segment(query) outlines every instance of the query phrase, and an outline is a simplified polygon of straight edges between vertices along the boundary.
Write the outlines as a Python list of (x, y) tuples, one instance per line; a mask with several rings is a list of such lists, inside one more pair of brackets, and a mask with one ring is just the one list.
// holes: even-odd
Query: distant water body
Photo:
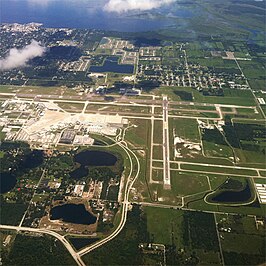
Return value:
[(36, 22), (44, 24), (45, 27), (53, 27), (58, 28), (62, 27), (73, 28), (81, 28), (105, 30), (110, 31), (133, 32), (149, 31), (173, 26), (175, 19), (172, 15), (185, 18), (192, 16), (188, 10), (175, 10), (174, 14), (169, 6), (164, 9), (156, 10), (154, 11), (160, 13), (167, 14), (171, 11), (171, 15), (168, 17), (159, 18), (160, 16), (155, 17), (149, 13), (142, 13), (141, 18), (136, 17), (136, 13), (132, 13), (124, 15), (120, 15), (115, 13), (110, 13), (103, 11), (103, 7), (107, 0), (41, 0), (1, 0), (0, 23), (23, 23)]

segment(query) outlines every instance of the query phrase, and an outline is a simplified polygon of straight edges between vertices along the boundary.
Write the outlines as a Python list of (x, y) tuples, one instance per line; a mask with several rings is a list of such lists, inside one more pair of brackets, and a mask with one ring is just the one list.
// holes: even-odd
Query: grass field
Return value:
[(152, 172), (152, 179), (155, 181), (159, 181), (163, 182), (163, 176), (164, 174), (163, 169), (153, 169)]
[(150, 107), (146, 107), (140, 106), (139, 107), (135, 106), (125, 106), (107, 105), (97, 105), (98, 109), (96, 107), (96, 106), (89, 104), (87, 108), (87, 111), (96, 110), (102, 111), (106, 111), (122, 113), (129, 113), (133, 114), (135, 113), (148, 114), (150, 111)]
[(71, 96), (72, 95), (76, 95), (76, 93), (75, 91), (68, 88), (56, 87), (52, 87), (32, 86), (25, 86), (25, 87), (9, 85), (0, 85), (0, 92), (3, 93), (17, 93), (26, 94), (49, 95), (49, 94), (53, 95), (57, 95), (57, 97), (61, 95), (67, 95)]
[(200, 137), (198, 129), (198, 124), (196, 120), (192, 119), (174, 118), (172, 119), (173, 123), (173, 130), (176, 136), (192, 142), (200, 142)]
[(70, 112), (75, 112), (80, 113), (83, 109), (84, 105), (83, 103), (79, 103), (63, 102), (56, 102), (57, 105), (64, 110)]
[[(188, 212), (177, 210), (159, 208), (149, 207), (142, 207), (147, 217), (147, 228), (153, 243), (157, 243), (174, 246), (179, 250), (184, 250), (183, 256), (185, 257), (192, 252), (197, 256), (202, 264), (216, 265), (219, 264), (219, 257), (217, 251), (216, 233), (213, 221), (213, 216), (209, 214), (203, 214), (195, 212)], [(202, 243), (195, 250), (198, 240)], [(196, 239), (200, 231), (202, 233), (200, 239)], [(205, 237), (209, 237), (208, 241)]]
[[(154, 243), (158, 243), (168, 245), (175, 244), (178, 248), (183, 247), (182, 235), (183, 211), (151, 207), (143, 207), (144, 212), (147, 216), (147, 226), (150, 236)], [(162, 228), (165, 231), (162, 234)]]
[(149, 184), (149, 188), (151, 196), (151, 199), (155, 202), (167, 205), (176, 206), (181, 206), (181, 196), (179, 196), (172, 190), (168, 190), (164, 189), (163, 184), (156, 184), (152, 183), (154, 184)]
[(222, 184), (228, 179), (228, 176), (224, 175), (226, 176), (218, 175), (212, 175), (208, 174), (208, 175), (210, 182), (212, 190), (214, 190), (220, 186)]
[(262, 171), (259, 171), (261, 176), (266, 177), (266, 170), (264, 171), (260, 170)]
[(249, 61), (241, 61), (237, 62), (239, 63), (242, 70), (249, 81), (250, 84), (252, 89), (255, 90), (264, 90), (265, 88), (265, 67), (264, 67), (262, 62), (260, 62), (257, 60), (253, 60)]
[(189, 174), (176, 171), (171, 171), (171, 187), (173, 192), (178, 196), (184, 196), (193, 194), (209, 190), (209, 186), (207, 181), (207, 177), (204, 175), (198, 174)]
[(224, 238), (222, 242), (222, 246), (224, 251), (231, 252), (242, 253), (258, 255), (265, 253), (265, 240), (263, 235), (259, 236), (256, 236), (244, 234), (224, 233), (222, 234)]
[[(222, 228), (220, 230), (222, 249), (225, 256), (226, 264), (231, 264), (237, 261), (244, 265), (258, 265), (262, 258), (265, 258), (265, 235), (264, 226), (258, 225), (257, 227), (254, 217), (235, 215), (221, 214), (217, 214), (218, 228)], [(240, 260), (239, 258), (240, 254), (245, 255), (246, 262)], [(233, 259), (228, 257), (230, 253), (235, 258)], [(224, 229), (228, 230), (230, 227), (230, 232), (225, 232)], [(258, 259), (258, 262), (255, 261)]]
[(203, 141), (203, 145), (205, 154), (207, 157), (221, 157), (229, 159), (230, 158), (232, 159), (234, 155), (233, 154), (232, 150), (229, 146), (220, 144), (212, 143), (214, 142)]
[(154, 145), (153, 148), (153, 159), (162, 160), (163, 158), (163, 146), (161, 145)]
[(135, 125), (135, 127), (133, 127), (129, 128), (126, 132), (125, 139), (131, 143), (132, 143), (135, 145), (144, 146), (145, 148), (148, 147), (148, 142), (150, 138), (150, 121), (146, 120), (136, 119), (130, 119), (131, 124)]
[(265, 162), (265, 156), (262, 152), (249, 150), (241, 150), (237, 149), (239, 154), (240, 152), (242, 156), (239, 158), (243, 159), (239, 161), (241, 162), (246, 163), (251, 163), (262, 164), (257, 168), (264, 168)]
[(162, 121), (156, 120), (154, 122), (154, 131), (153, 142), (155, 143), (162, 144), (163, 136), (163, 125)]

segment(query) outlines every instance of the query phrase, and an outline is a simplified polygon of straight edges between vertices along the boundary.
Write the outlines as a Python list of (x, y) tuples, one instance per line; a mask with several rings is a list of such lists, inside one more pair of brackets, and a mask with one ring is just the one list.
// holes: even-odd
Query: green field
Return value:
[(155, 181), (161, 181), (162, 183), (163, 179), (163, 169), (153, 169), (152, 172), (152, 179)]
[(155, 120), (154, 123), (154, 129), (153, 142), (157, 144), (161, 144), (163, 139), (162, 121)]
[[(144, 211), (147, 216), (147, 226), (149, 233), (152, 237), (154, 243), (158, 243), (168, 245), (175, 244), (178, 248), (183, 247), (182, 233), (183, 211), (177, 210), (172, 210), (160, 208), (148, 207), (143, 207)], [(162, 230), (165, 232), (162, 234)], [(172, 234), (175, 236), (172, 238)]]
[(234, 155), (231, 148), (226, 145), (223, 145), (210, 142), (204, 141), (203, 142), (204, 151), (207, 157), (222, 157), (224, 158), (233, 160), (234, 156)]
[(207, 177), (204, 175), (198, 174), (188, 174), (176, 171), (171, 171), (171, 186), (172, 190), (176, 195), (181, 196), (179, 195), (184, 196), (198, 193), (209, 190), (209, 186), (207, 181)]
[(200, 141), (200, 139), (198, 127), (198, 123), (196, 120), (192, 119), (174, 118), (173, 119), (173, 130), (176, 136), (192, 142), (196, 142), (196, 143)]
[(59, 107), (66, 111), (71, 112), (76, 112), (80, 113), (83, 109), (84, 105), (83, 103), (79, 103), (63, 102), (55, 102)]
[[(220, 228), (221, 240), (222, 247), (226, 263), (231, 264), (236, 262), (240, 263), (244, 265), (256, 265), (263, 262), (265, 258), (265, 234), (263, 226), (259, 225), (256, 226), (254, 217), (241, 216), (229, 215), (217, 215), (218, 227)], [(228, 229), (229, 227), (231, 232), (225, 232), (222, 228)], [(241, 253), (242, 254), (246, 255), (241, 258), (240, 257)]]
[(131, 143), (137, 146), (139, 146), (148, 147), (148, 143), (150, 139), (150, 121), (146, 120), (136, 119), (130, 119), (131, 124), (136, 126), (132, 127), (130, 127), (126, 132), (126, 134), (125, 139)]
[(193, 254), (198, 261), (202, 264), (216, 265), (219, 264), (219, 258), (217, 238), (215, 230), (215, 226), (212, 215), (195, 212), (186, 212), (179, 210), (175, 210), (149, 207), (144, 207), (144, 211), (147, 216), (147, 228), (153, 242), (173, 246), (167, 257), (168, 264), (173, 265), (184, 265), (184, 260)]

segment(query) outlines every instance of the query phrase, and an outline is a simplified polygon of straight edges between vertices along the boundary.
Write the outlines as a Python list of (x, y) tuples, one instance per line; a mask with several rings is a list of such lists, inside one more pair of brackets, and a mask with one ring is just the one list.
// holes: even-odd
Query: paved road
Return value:
[(225, 169), (224, 168), (236, 169), (243, 170), (248, 170), (261, 171), (265, 171), (265, 168), (259, 168), (249, 167), (241, 166), (225, 165), (210, 164), (206, 163), (192, 162), (186, 161), (170, 161), (171, 163), (180, 164), (194, 165), (203, 166), (214, 167), (221, 168)]
[[(151, 135), (150, 139), (151, 143), (150, 148), (150, 157), (149, 174), (149, 182), (151, 183), (153, 182), (152, 175), (152, 169), (153, 155), (154, 135), (154, 112), (155, 108), (152, 104), (151, 117)], [(155, 98), (154, 99), (155, 101)]]
[[(181, 165), (182, 164), (194, 165), (201, 166), (205, 166), (221, 168), (237, 169), (244, 170), (264, 171), (265, 171), (265, 168), (260, 168), (250, 167), (242, 166), (226, 165), (222, 165), (212, 164), (196, 162), (184, 161), (172, 161), (171, 159), (170, 163)], [(153, 161), (158, 162), (163, 162), (163, 160), (157, 159), (153, 159)], [(172, 169), (175, 170), (179, 170), (177, 169)]]
[[(117, 144), (126, 152), (130, 162), (130, 172), (128, 176), (126, 185), (125, 190), (124, 200), (122, 204), (121, 217), (120, 223), (119, 224), (117, 228), (110, 235), (96, 243), (79, 251), (78, 253), (81, 257), (82, 256), (105, 244), (115, 238), (122, 230), (126, 222), (127, 217), (128, 207), (130, 203), (129, 200), (128, 202), (129, 198), (130, 191), (133, 185), (139, 174), (140, 170), (140, 164), (138, 159), (136, 155), (128, 148), (121, 142)], [(132, 158), (133, 156), (136, 161), (137, 165), (137, 171), (135, 175), (133, 177), (133, 162)]]
[(170, 165), (169, 139), (169, 134), (168, 115), (168, 101), (167, 96), (164, 96), (163, 99), (163, 149), (164, 161), (163, 159), (164, 165), (164, 188), (167, 189), (171, 189), (170, 174)]
[[(124, 226), (126, 222), (127, 218), (128, 207), (130, 203), (129, 200), (129, 195), (132, 187), (135, 181), (138, 177), (140, 170), (140, 165), (139, 161), (137, 157), (127, 146), (123, 144), (123, 142), (116, 143), (125, 151), (129, 159), (130, 163), (130, 170), (125, 188), (124, 200), (122, 204), (121, 219), (119, 224), (115, 231), (105, 238), (88, 247), (83, 249), (78, 252), (76, 252), (65, 238), (61, 235), (53, 231), (45, 229), (39, 229), (27, 227), (18, 226), (0, 225), (0, 229), (14, 230), (19, 231), (25, 231), (39, 233), (47, 234), (53, 236), (59, 240), (66, 248), (72, 256), (73, 258), (79, 266), (86, 266), (86, 264), (82, 261), (81, 256), (82, 256), (103, 245), (110, 241), (114, 238), (120, 233)], [(133, 177), (133, 171), (134, 165), (132, 157), (136, 162), (137, 169), (135, 174)]]
[(45, 229), (39, 229), (27, 227), (14, 226), (6, 225), (0, 225), (0, 229), (13, 230), (20, 231), (24, 231), (38, 233), (47, 234), (52, 236), (59, 240), (64, 245), (71, 255), (76, 262), (79, 266), (86, 266), (86, 265), (82, 260), (80, 257), (80, 255), (76, 252), (65, 238), (61, 235), (53, 231), (52, 231)]
[[(153, 105), (157, 107), (160, 107), (162, 103), (162, 99), (155, 100), (157, 99), (151, 99), (143, 100), (145, 99), (123, 98), (116, 98), (114, 102), (105, 102), (104, 97), (100, 98), (99, 96), (93, 96), (89, 97), (85, 95), (81, 96), (76, 96), (78, 95), (73, 96), (63, 95), (63, 96), (43, 94), (17, 93), (1, 93), (0, 91), (0, 96), (15, 96), (19, 98), (30, 98), (30, 100), (34, 99), (39, 100), (51, 100), (63, 102), (84, 103), (87, 101), (94, 104), (111, 105), (124, 105), (133, 106), (133, 104), (137, 104), (141, 106)], [(257, 107), (256, 105), (250, 106), (238, 105), (226, 104), (222, 104), (202, 103), (198, 102), (176, 101), (168, 101), (169, 105), (199, 106), (204, 106), (213, 107), (218, 106), (218, 107), (241, 108), (253, 108)], [(117, 97), (117, 94), (112, 96)]]

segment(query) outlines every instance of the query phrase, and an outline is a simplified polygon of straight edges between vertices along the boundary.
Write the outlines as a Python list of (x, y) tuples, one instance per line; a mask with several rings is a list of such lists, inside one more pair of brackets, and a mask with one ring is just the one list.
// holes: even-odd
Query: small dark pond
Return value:
[(240, 191), (223, 191), (217, 195), (208, 199), (212, 202), (223, 203), (239, 203), (248, 201), (251, 197), (252, 196), (250, 188), (248, 184), (247, 184), (244, 190)]
[(39, 166), (43, 163), (44, 159), (44, 156), (43, 151), (39, 150), (35, 150), (29, 153), (30, 154), (25, 155), (25, 157), (21, 163), (19, 164), (19, 168), (22, 169), (26, 168), (25, 169), (29, 168), (30, 169), (35, 168)]
[(76, 250), (78, 250), (87, 246), (99, 240), (99, 238), (69, 238), (70, 242), (72, 243)]
[[(44, 156), (43, 151), (37, 150), (35, 150), (18, 157), (14, 157), (10, 155), (7, 158), (5, 157), (2, 162), (4, 166), (5, 160), (9, 160), (13, 162), (11, 166), (12, 166), (13, 171), (15, 168), (16, 170), (13, 175), (8, 172), (6, 172), (0, 173), (0, 193), (3, 194), (11, 190), (15, 187), (16, 183), (16, 179), (20, 176), (26, 173), (31, 169), (35, 168), (39, 166), (43, 163), (44, 159)], [(6, 171), (9, 169), (5, 168), (7, 169), (5, 169), (1, 171)], [(13, 148), (12, 147), (11, 145), (9, 149)], [(8, 145), (6, 148), (8, 149)]]
[(88, 169), (85, 167), (90, 166), (114, 166), (117, 161), (117, 157), (114, 155), (110, 153), (102, 151), (85, 150), (79, 153), (74, 156), (74, 161), (80, 164), (80, 167), (69, 173), (72, 178), (79, 179), (86, 176), (88, 173)]
[(3, 194), (11, 190), (15, 187), (16, 183), (16, 177), (13, 175), (9, 173), (3, 172), (5, 173), (0, 173), (0, 194)]
[(65, 205), (60, 205), (52, 208), (50, 212), (50, 219), (53, 220), (57, 220), (62, 219), (62, 221), (67, 222), (78, 224), (83, 224), (88, 225), (93, 224), (96, 222), (97, 218), (92, 214), (88, 211), (85, 208), (84, 204), (63, 204)]
[(82, 164), (80, 165), (89, 166), (114, 166), (117, 161), (117, 157), (114, 155), (108, 152), (100, 151), (89, 150), (85, 150), (75, 155), (74, 160), (76, 162)]
[(91, 66), (89, 70), (89, 71), (94, 72), (105, 72), (124, 73), (133, 73), (134, 69), (134, 66), (132, 65), (125, 65), (127, 64), (122, 65), (118, 64), (119, 57), (113, 56), (111, 56), (106, 58), (103, 65), (101, 66)]

